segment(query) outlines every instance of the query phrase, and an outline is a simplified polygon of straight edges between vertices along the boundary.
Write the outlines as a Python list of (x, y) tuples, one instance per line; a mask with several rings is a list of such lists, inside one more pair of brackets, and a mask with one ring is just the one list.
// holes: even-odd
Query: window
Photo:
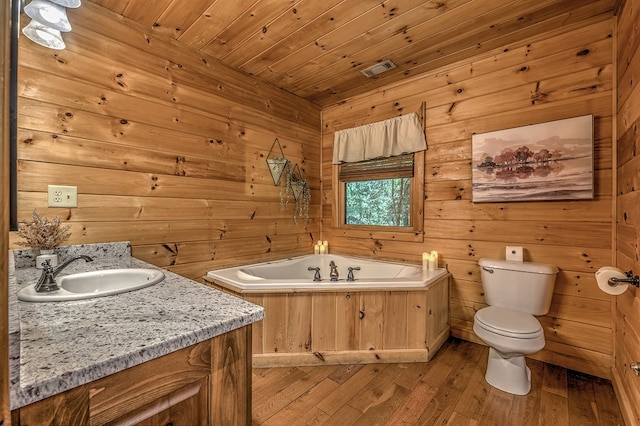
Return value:
[(423, 228), (424, 151), (397, 156), (370, 160), (353, 163), (344, 163), (336, 166), (335, 180), (337, 197), (334, 204), (337, 208), (335, 212), (338, 227), (366, 231), (374, 230), (410, 233), (421, 233)]
[[(421, 241), (423, 228), (424, 152), (427, 149), (424, 128), (417, 113), (412, 113), (382, 121), (336, 131), (334, 135), (333, 152), (333, 175), (334, 199), (333, 220), (334, 226), (348, 230), (348, 235), (367, 238), (394, 239)], [(423, 117), (427, 114), (423, 103)]]

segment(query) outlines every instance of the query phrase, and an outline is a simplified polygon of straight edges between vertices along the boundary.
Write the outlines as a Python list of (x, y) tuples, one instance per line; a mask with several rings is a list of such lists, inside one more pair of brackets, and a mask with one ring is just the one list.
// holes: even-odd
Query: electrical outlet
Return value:
[(52, 185), (48, 185), (48, 207), (77, 207), (77, 186), (68, 186)]

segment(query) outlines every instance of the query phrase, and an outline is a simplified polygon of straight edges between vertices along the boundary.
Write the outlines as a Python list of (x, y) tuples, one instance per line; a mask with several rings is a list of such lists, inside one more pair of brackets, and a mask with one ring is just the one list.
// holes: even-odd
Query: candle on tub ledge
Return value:
[(314, 254), (319, 254), (320, 246), (317, 244), (315, 244), (314, 247)]
[(422, 257), (422, 266), (423, 276), (427, 275), (429, 271), (436, 271), (438, 268), (438, 252), (434, 250), (430, 252), (423, 252)]
[(429, 268), (428, 267), (428, 263), (430, 255), (429, 253), (425, 252), (423, 252), (422, 257), (422, 267), (423, 277), (427, 277), (426, 276), (428, 273)]
[(323, 242), (325, 254), (329, 254), (329, 244), (327, 240), (326, 240)]

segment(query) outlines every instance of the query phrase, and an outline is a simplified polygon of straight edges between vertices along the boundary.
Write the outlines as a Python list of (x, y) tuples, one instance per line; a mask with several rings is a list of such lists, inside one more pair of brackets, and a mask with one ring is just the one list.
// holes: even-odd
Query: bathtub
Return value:
[[(237, 293), (320, 291), (368, 291), (413, 289), (426, 287), (443, 276), (447, 275), (446, 269), (440, 269), (423, 274), (420, 266), (329, 254), (331, 255), (310, 255), (287, 259), (212, 271), (207, 273), (208, 278), (217, 281), (224, 287)], [(330, 281), (330, 261), (336, 264), (339, 277), (337, 281)], [(320, 268), (320, 281), (314, 281), (315, 271), (308, 268)], [(348, 281), (349, 268), (361, 268), (352, 271), (354, 281)]]
[[(204, 283), (265, 307), (265, 319), (252, 325), (252, 359), (254, 367), (265, 367), (398, 362), (427, 362), (448, 338), (450, 329), (449, 312), (449, 275), (445, 268), (431, 271), (424, 276), (419, 266), (336, 255), (313, 255), (211, 271), (204, 278)], [(335, 261), (339, 276), (339, 281), (329, 281), (329, 261)], [(314, 271), (308, 271), (309, 267), (319, 267), (322, 281), (313, 282)], [(348, 267), (361, 267), (354, 271), (354, 282), (347, 281)]]

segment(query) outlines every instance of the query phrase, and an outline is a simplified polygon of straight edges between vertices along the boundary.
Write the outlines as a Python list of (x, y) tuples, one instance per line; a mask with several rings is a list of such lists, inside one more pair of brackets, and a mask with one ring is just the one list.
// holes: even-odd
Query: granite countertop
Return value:
[[(79, 301), (39, 303), (16, 301), (16, 294), (19, 289), (36, 281), (42, 271), (34, 268), (34, 255), (28, 251), (20, 250), (10, 256), (10, 373), (11, 410), (15, 409), (89, 382), (258, 321), (264, 318), (264, 308), (164, 270), (165, 278), (162, 282), (147, 288), (117, 295)], [(61, 275), (92, 270), (119, 268), (146, 268), (161, 269), (130, 256), (130, 243), (112, 243), (75, 246), (58, 249), (61, 262), (78, 254), (86, 254), (96, 259), (92, 262), (79, 261), (69, 266)], [(15, 256), (15, 266), (11, 261)]]

